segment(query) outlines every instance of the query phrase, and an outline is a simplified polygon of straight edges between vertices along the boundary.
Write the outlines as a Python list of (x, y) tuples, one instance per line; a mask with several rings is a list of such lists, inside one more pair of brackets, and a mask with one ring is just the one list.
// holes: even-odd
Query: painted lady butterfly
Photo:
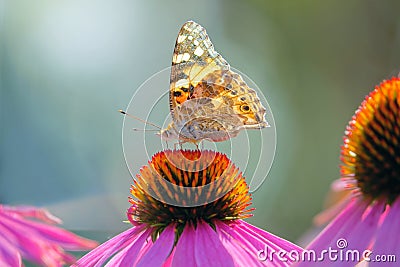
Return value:
[(159, 134), (163, 139), (178, 139), (180, 143), (191, 142), (196, 144), (202, 140), (207, 139), (217, 142), (226, 140), (236, 136), (243, 129), (260, 129), (269, 126), (265, 118), (266, 109), (262, 105), (256, 92), (247, 85), (240, 75), (232, 71), (229, 64), (220, 54), (216, 52), (204, 28), (195, 22), (189, 20), (182, 27), (178, 35), (173, 55), (170, 79), (170, 110), (172, 117), (172, 121), (167, 128), (162, 130)]

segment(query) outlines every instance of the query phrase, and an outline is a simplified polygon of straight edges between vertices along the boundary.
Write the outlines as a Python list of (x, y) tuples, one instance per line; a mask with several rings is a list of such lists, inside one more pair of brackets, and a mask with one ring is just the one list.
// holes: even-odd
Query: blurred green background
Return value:
[[(296, 242), (311, 225), (312, 217), (322, 209), (324, 198), (332, 181), (340, 176), (338, 170), (340, 147), (345, 126), (366, 94), (383, 79), (398, 75), (400, 68), (400, 1), (340, 1), (263, 1), (259, 0), (241, 1), (26, 1), (1, 1), (0, 58), (1, 62), (0, 203), (44, 206), (63, 219), (65, 228), (76, 231), (90, 231), (92, 237), (102, 241), (108, 236), (121, 231), (130, 226), (123, 223), (128, 205), (129, 188), (132, 180), (124, 162), (121, 141), (122, 116), (116, 110), (126, 107), (135, 90), (151, 75), (170, 65), (176, 36), (182, 24), (189, 19), (195, 20), (206, 28), (216, 48), (232, 65), (252, 78), (263, 91), (272, 109), (276, 121), (278, 141), (275, 160), (267, 180), (253, 196), (256, 211), (249, 221), (273, 233)], [(146, 164), (147, 156), (143, 155), (141, 164)]]

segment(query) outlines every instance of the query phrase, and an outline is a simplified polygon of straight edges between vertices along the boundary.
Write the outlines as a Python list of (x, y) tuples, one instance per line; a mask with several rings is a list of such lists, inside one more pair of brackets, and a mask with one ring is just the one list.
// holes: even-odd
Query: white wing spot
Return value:
[(188, 61), (190, 58), (190, 54), (188, 53), (184, 53), (182, 59), (182, 61)]
[(183, 35), (179, 35), (181, 36), (178, 36), (177, 41), (177, 43), (181, 43), (185, 40), (187, 36)]
[(188, 38), (190, 41), (193, 40), (193, 36), (189, 35)]
[(200, 57), (202, 54), (203, 56), (204, 51), (201, 47), (197, 47), (194, 52), (194, 54)]
[(198, 46), (200, 44), (198, 40), (194, 40), (193, 42), (195, 46)]
[(173, 61), (175, 63), (181, 63), (182, 62), (183, 54), (177, 54), (179, 55), (174, 56)]
[(182, 79), (178, 80), (175, 84), (175, 87), (178, 88), (185, 87), (189, 87), (189, 81), (186, 79)]
[(184, 62), (189, 61), (190, 57), (190, 54), (189, 53), (185, 53), (183, 54), (178, 54), (173, 56), (173, 63), (178, 64), (182, 62)]

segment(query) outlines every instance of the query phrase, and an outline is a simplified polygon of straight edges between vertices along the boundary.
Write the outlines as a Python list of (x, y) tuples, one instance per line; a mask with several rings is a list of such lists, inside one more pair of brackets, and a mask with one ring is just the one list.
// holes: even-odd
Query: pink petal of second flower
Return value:
[(369, 203), (360, 199), (353, 199), (343, 211), (312, 241), (310, 245), (307, 246), (307, 249), (313, 249), (320, 250), (327, 249), (331, 247), (335, 246), (338, 239), (343, 237), (343, 233), (347, 231), (348, 229), (353, 228), (355, 224), (361, 220), (362, 215), (365, 211)]
[(378, 254), (380, 258), (384, 254), (386, 258), (394, 256), (396, 261), (390, 262), (382, 262), (374, 261), (369, 262), (369, 267), (381, 266), (390, 267), (399, 265), (398, 260), (400, 253), (400, 245), (399, 241), (400, 231), (400, 225), (399, 221), (400, 215), (400, 198), (394, 202), (390, 208), (389, 212), (377, 232), (376, 237), (375, 243), (372, 249), (372, 255), (369, 257), (373, 260)]

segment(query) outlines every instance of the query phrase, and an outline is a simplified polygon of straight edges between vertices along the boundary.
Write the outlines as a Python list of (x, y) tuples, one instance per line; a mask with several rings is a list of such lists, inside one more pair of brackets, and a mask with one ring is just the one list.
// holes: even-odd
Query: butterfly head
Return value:
[(179, 136), (172, 124), (172, 122), (168, 127), (159, 131), (156, 135), (160, 136), (162, 140), (179, 140)]

